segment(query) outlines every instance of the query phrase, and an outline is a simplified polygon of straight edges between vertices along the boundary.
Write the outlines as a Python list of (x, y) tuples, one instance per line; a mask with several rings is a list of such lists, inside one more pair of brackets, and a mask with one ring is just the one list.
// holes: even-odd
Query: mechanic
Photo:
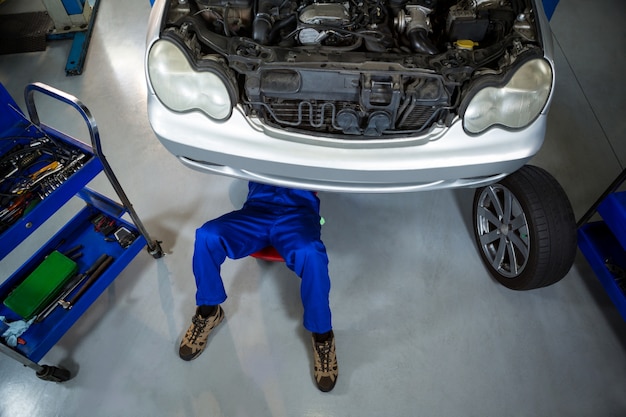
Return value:
[(320, 201), (314, 192), (284, 188), (250, 182), (248, 196), (242, 208), (207, 222), (197, 230), (192, 265), (197, 287), (196, 298), (197, 309), (191, 324), (181, 342), (179, 352), (181, 358), (189, 361), (200, 355), (205, 348), (209, 334), (225, 318), (221, 305), (227, 297), (219, 269), (227, 256), (233, 260), (245, 257), (271, 245), (275, 248), (285, 261), (286, 265), (301, 278), (300, 294), (304, 310), (303, 326), (311, 332), (314, 360), (314, 376), (318, 388), (325, 392), (332, 390), (338, 377), (338, 370), (329, 302), (330, 284), (327, 253), (321, 238), (321, 228), (319, 211)]

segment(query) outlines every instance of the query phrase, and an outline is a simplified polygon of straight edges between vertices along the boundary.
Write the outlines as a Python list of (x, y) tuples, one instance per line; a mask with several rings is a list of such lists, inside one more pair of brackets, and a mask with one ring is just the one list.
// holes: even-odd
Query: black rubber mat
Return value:
[(54, 25), (52, 20), (46, 12), (30, 12), (26, 13), (0, 15), (0, 54), (6, 54), (26, 52), (41, 51), (46, 50), (46, 36), (49, 31), (53, 29)]

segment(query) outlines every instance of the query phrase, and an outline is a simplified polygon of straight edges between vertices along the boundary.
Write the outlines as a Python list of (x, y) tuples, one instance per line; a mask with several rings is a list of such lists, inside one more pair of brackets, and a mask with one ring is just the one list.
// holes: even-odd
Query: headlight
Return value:
[(476, 92), (467, 106), (464, 113), (463, 120), (465, 130), (471, 133), (477, 134), (494, 125), (500, 125), (514, 129), (523, 128), (536, 119), (545, 106), (550, 94), (552, 82), (552, 70), (550, 64), (545, 59), (532, 59), (522, 64), (504, 85), (491, 85), (484, 87)]
[(234, 82), (228, 73), (228, 68), (218, 60), (204, 60), (198, 68), (193, 68), (189, 60), (182, 50), (171, 41), (161, 40), (153, 44), (148, 57), (148, 71), (151, 84), (159, 100), (166, 106), (172, 110), (180, 112), (199, 110), (216, 120), (224, 120), (230, 117), (237, 96)]

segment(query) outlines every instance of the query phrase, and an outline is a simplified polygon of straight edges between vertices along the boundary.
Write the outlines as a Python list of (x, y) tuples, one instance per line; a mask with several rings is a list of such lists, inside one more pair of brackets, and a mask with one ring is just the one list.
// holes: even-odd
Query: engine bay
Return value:
[(466, 48), (491, 45), (504, 39), (513, 32), (530, 40), (536, 39), (530, 6), (526, 0), (323, 0), (173, 0), (170, 6), (170, 22), (174, 24), (178, 16), (200, 16), (210, 32), (228, 37), (242, 37), (249, 38), (262, 45), (286, 47), (319, 46), (342, 51), (364, 50), (374, 52), (394, 51), (401, 52), (414, 52), (433, 55), (443, 52), (451, 47)]
[(314, 132), (318, 135), (367, 138), (423, 133), (435, 125), (448, 125), (458, 116), (465, 92), (484, 75), (505, 78), (508, 71), (525, 56), (542, 57), (543, 53), (532, 0), (169, 0), (161, 36), (180, 44), (197, 67), (217, 67), (245, 113), (281, 129)]

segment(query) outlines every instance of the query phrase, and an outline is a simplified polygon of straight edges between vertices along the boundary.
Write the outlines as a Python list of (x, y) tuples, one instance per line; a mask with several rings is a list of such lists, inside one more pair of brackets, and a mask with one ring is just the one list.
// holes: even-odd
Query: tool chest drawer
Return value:
[[(31, 128), (3, 136), (0, 141), (0, 167), (6, 174), (1, 176), (0, 189), (3, 197), (0, 207), (0, 240), (3, 244), (0, 248), (0, 260), (9, 253), (77, 193), (87, 185), (103, 168), (99, 159), (95, 158), (89, 146), (52, 129), (42, 132)], [(72, 155), (66, 159), (68, 166), (62, 166), (57, 172), (50, 172), (37, 183), (19, 193), (14, 190), (21, 185), (17, 182), (33, 182), (38, 171), (58, 162), (49, 154), (62, 151)], [(25, 166), (23, 170), (18, 170), (20, 162)], [(22, 161), (27, 158), (31, 159), (30, 164)], [(11, 175), (7, 175), (9, 170), (16, 171)], [(17, 159), (20, 153), (24, 155), (21, 159)], [(35, 159), (30, 155), (38, 155)], [(33, 143), (42, 145), (32, 146)]]
[[(89, 203), (12, 275), (0, 285), (0, 300), (4, 301), (9, 294), (54, 250), (63, 254), (72, 251), (68, 256), (75, 256), (75, 261), (78, 266), (78, 273), (83, 273), (105, 253), (114, 260), (70, 308), (65, 308), (55, 299), (45, 307), (54, 305), (54, 309), (40, 321), (34, 316), (34, 320), (26, 332), (22, 334), (15, 349), (33, 361), (38, 362), (109, 285), (123, 269), (146, 245), (145, 240), (131, 223), (102, 211)], [(131, 241), (125, 249), (121, 243), (98, 230), (94, 220), (103, 216), (114, 222), (116, 228), (123, 227), (134, 235)], [(1, 302), (0, 307), (0, 316), (5, 316), (8, 321), (24, 319)], [(80, 290), (80, 286), (67, 294), (66, 300), (70, 299)], [(80, 284), (85, 285), (86, 280)]]

